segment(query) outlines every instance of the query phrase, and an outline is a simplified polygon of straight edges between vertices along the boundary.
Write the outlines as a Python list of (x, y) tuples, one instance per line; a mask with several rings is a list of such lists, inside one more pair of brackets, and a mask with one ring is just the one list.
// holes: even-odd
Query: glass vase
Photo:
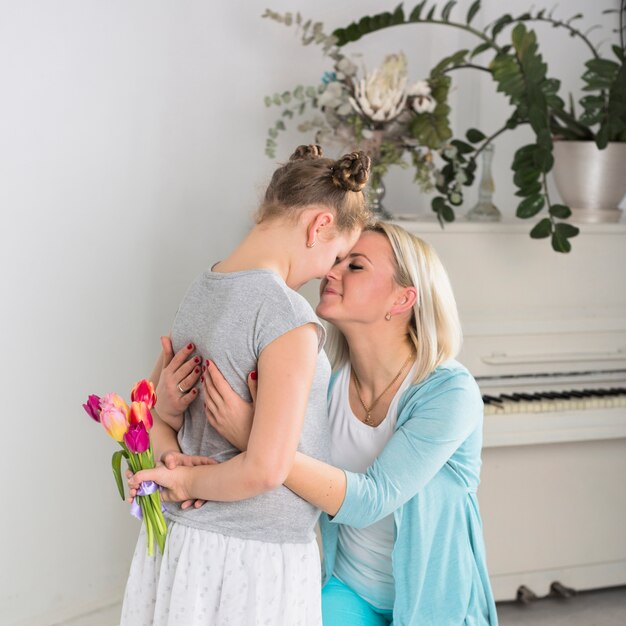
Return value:
[(493, 144), (488, 144), (482, 152), (482, 173), (479, 188), (479, 195), (477, 204), (467, 213), (466, 218), (470, 221), (494, 222), (501, 220), (501, 213), (492, 200), (495, 187), (491, 171), (494, 152), (494, 148)]
[(376, 220), (389, 220), (393, 218), (392, 214), (386, 210), (382, 202), (386, 191), (382, 175), (373, 168), (367, 185), (365, 190), (367, 203), (370, 210)]

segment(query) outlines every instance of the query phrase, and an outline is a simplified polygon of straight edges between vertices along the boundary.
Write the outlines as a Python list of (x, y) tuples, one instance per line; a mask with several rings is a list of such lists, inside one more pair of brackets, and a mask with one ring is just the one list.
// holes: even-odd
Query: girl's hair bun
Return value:
[(322, 147), (317, 144), (311, 144), (309, 145), (302, 145), (298, 146), (294, 152), (290, 157), (289, 161), (306, 160), (317, 159), (322, 157)]
[(331, 174), (333, 182), (336, 186), (347, 191), (360, 192), (366, 184), (369, 177), (371, 163), (371, 159), (362, 151), (347, 154), (338, 159), (331, 168)]

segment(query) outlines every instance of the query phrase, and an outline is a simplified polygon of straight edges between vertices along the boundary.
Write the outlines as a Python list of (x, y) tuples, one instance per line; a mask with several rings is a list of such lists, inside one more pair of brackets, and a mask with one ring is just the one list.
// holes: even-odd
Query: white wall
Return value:
[[(294, 30), (260, 19), (267, 2), (179, 0), (0, 0), (0, 231), (3, 422), (6, 436), (0, 469), (5, 488), (0, 526), (0, 624), (47, 624), (118, 599), (123, 587), (138, 526), (117, 496), (108, 463), (115, 446), (83, 413), (80, 405), (89, 393), (116, 391), (126, 395), (133, 382), (149, 372), (158, 350), (158, 336), (166, 331), (187, 284), (201, 268), (225, 255), (243, 233), (273, 165), (263, 154), (267, 127), (276, 119), (263, 105), (263, 96), (301, 83), (315, 84), (328, 65), (315, 48), (302, 48)], [(424, 77), (432, 63), (461, 43), (458, 33), (413, 26), (377, 34), (352, 46), (373, 66), (387, 53), (405, 49), (412, 78)], [(270, 3), (275, 10), (298, 9), (333, 28), (363, 14), (395, 7), (396, 1), (347, 3), (321, 0), (314, 4), (282, 0)], [(459, 82), (459, 123), (487, 124), (507, 114), (474, 79)], [(430, 211), (405, 172), (391, 173), (388, 206), (399, 212)], [(510, 159), (519, 135), (499, 145), (495, 173), (500, 209), (511, 213)], [(564, 36), (546, 45), (559, 74), (570, 72), (563, 46), (575, 46)], [(278, 157), (286, 159), (292, 146), (306, 139), (294, 131), (286, 134)], [(568, 3), (567, 14), (589, 9), (583, 0)], [(588, 23), (598, 22), (605, 3), (599, 3)], [(487, 16), (496, 14), (496, 1), (485, 2)], [(508, 2), (511, 11), (522, 11), (525, 1)]]

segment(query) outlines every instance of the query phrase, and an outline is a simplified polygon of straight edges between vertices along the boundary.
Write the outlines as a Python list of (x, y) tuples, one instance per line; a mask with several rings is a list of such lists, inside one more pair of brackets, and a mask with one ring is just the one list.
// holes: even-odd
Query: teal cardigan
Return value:
[[(438, 368), (423, 381), (408, 388), (400, 398), (396, 428), (393, 436), (379, 456), (364, 474), (346, 471), (347, 489), (343, 505), (332, 519), (323, 513), (320, 522), (324, 554), (324, 584), (332, 575), (337, 547), (338, 525), (345, 524), (358, 528), (367, 527), (393, 512), (397, 534), (391, 556), (396, 593), (393, 611), (393, 626), (497, 626), (497, 616), (487, 570), (481, 522), (476, 494), (479, 478), (482, 438), (483, 404), (477, 384), (467, 370), (456, 361), (449, 361)], [(329, 389), (330, 395), (335, 380), (333, 376)]]

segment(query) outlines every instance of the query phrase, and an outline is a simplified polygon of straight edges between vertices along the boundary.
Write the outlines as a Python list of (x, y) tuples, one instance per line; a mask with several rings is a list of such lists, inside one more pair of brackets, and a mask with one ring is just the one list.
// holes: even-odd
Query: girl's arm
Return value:
[[(333, 516), (336, 521), (359, 527), (370, 525), (392, 512), (419, 492), (443, 466), (467, 437), (479, 425), (482, 414), (482, 402), (475, 382), (468, 372), (460, 371), (426, 384), (409, 399), (408, 405), (413, 413), (395, 433), (381, 454), (364, 474), (347, 472), (298, 452), (285, 485), (304, 499)], [(205, 381), (206, 412), (209, 422), (225, 437), (240, 449), (245, 448), (246, 437), (251, 421), (251, 405), (242, 400), (229, 386), (219, 371), (212, 365)], [(254, 384), (250, 391), (254, 399)]]
[(171, 470), (161, 467), (137, 473), (128, 483), (133, 487), (145, 480), (154, 480), (168, 490), (162, 494), (165, 499), (177, 501), (199, 498), (207, 500), (230, 501), (245, 499), (276, 488), (285, 481), (293, 463), (307, 407), (309, 394), (315, 371), (318, 349), (318, 334), (314, 324), (310, 323), (286, 333), (273, 341), (261, 352), (258, 364), (259, 383), (254, 422), (251, 428), (247, 449), (239, 455), (219, 465), (188, 468), (180, 467)]

